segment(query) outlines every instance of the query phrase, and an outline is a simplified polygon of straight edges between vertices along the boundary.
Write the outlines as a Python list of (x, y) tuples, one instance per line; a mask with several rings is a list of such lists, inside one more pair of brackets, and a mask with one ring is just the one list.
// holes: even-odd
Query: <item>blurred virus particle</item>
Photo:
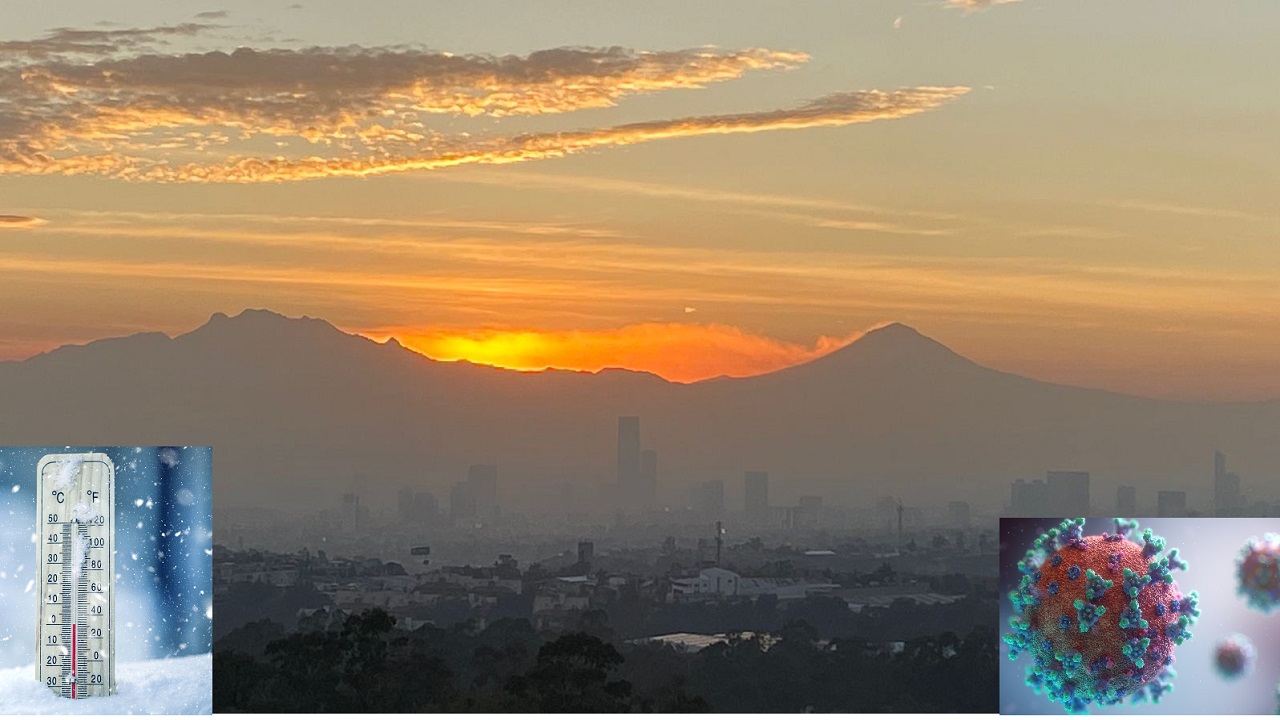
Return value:
[(1252, 537), (1241, 550), (1238, 559), (1239, 593), (1245, 596), (1249, 606), (1264, 613), (1268, 613), (1280, 606), (1280, 536), (1269, 532), (1262, 541)]
[(1013, 631), (1004, 636), (1012, 661), (1024, 652), (1033, 656), (1025, 684), (1074, 714), (1087, 712), (1091, 704), (1114, 705), (1128, 698), (1156, 702), (1172, 688), (1174, 648), (1192, 637), (1189, 629), (1199, 615), (1197, 593), (1182, 594), (1171, 573), (1187, 567), (1174, 548), (1161, 557), (1166, 542), (1147, 528), (1136, 540), (1131, 538), (1139, 523), (1115, 518), (1115, 532), (1085, 537), (1083, 519), (1067, 520), (1037, 538), (1017, 567), (1022, 575), (1019, 588), (1008, 595), (1017, 614), (1010, 622)]
[(1236, 679), (1246, 676), (1252, 671), (1256, 655), (1255, 649), (1248, 637), (1237, 633), (1233, 633), (1220, 641), (1215, 650), (1214, 657), (1215, 667), (1220, 675), (1228, 679)]

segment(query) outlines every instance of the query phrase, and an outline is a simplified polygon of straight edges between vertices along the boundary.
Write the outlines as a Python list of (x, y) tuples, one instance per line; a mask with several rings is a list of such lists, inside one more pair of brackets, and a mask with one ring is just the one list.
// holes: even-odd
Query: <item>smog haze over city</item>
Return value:
[[(214, 447), (215, 711), (997, 711), (999, 517), (1273, 517), (1280, 514), (1280, 174), (1280, 95), (1258, 91), (1258, 68), (1280, 67), (1280, 10), (1261, 0), (1214, 6), (1182, 0), (864, 0), (833, 2), (376, 2), (218, 0), (208, 5), (73, 1), (15, 14), (0, 31), (0, 434), (8, 445), (194, 445)], [(364, 670), (307, 675), (319, 651), (358, 657), (376, 645), (383, 654)], [(550, 680), (585, 657), (598, 672), (568, 695)], [(758, 691), (780, 667), (806, 679), (790, 690)]]

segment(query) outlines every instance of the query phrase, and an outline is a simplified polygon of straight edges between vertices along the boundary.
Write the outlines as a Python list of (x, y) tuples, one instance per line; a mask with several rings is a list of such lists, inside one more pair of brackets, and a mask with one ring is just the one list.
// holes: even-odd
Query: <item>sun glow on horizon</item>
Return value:
[(811, 361), (842, 347), (864, 334), (860, 332), (846, 338), (820, 337), (811, 345), (794, 343), (719, 324), (644, 323), (603, 330), (535, 330), (495, 329), (473, 330), (415, 328), (384, 329), (362, 334), (379, 342), (394, 337), (405, 347), (436, 360), (469, 362), (520, 371), (537, 371), (554, 369), (595, 372), (615, 368), (652, 373), (670, 381), (686, 383), (723, 376), (740, 377), (762, 374)]

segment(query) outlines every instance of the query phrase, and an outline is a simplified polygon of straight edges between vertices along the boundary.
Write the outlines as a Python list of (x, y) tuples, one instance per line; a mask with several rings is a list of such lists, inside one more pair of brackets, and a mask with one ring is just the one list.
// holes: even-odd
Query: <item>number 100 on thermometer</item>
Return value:
[(37, 527), (39, 531), (39, 560), (41, 588), (37, 632), (36, 676), (46, 687), (65, 698), (76, 699), (114, 694), (114, 465), (107, 455), (99, 453), (46, 455), (37, 465)]

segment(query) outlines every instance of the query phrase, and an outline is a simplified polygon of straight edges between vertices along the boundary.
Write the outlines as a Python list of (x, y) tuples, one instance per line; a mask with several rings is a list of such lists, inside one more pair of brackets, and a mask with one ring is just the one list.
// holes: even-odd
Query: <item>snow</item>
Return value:
[(80, 501), (72, 510), (70, 518), (72, 522), (86, 523), (94, 518), (96, 514), (94, 510), (87, 501)]
[(72, 546), (73, 577), (77, 582), (83, 573), (85, 563), (87, 558), (88, 548), (86, 544), (86, 538), (79, 532), (73, 533)]
[(205, 654), (185, 657), (118, 663), (116, 669), (117, 696), (71, 700), (56, 695), (35, 679), (35, 670), (33, 665), (0, 670), (0, 715), (39, 714), (70, 715), (101, 714), (210, 714), (212, 710), (212, 655)]
[(53, 489), (56, 490), (68, 490), (71, 486), (78, 474), (82, 463), (82, 459), (76, 458), (77, 459), (64, 460), (58, 464), (58, 474)]

